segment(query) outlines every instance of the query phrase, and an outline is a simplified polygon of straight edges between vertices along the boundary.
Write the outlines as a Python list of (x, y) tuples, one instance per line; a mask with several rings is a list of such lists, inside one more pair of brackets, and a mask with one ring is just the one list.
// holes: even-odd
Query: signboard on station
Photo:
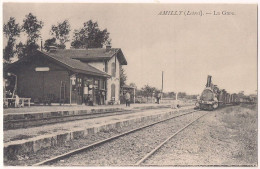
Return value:
[(46, 71), (50, 71), (50, 68), (48, 67), (37, 67), (36, 66), (35, 71), (42, 72)]

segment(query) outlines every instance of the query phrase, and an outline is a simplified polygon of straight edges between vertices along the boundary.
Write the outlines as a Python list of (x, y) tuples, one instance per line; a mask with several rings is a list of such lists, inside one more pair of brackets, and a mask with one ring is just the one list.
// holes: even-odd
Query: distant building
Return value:
[(29, 58), (23, 58), (9, 65), (5, 71), (14, 73), (17, 77), (17, 92), (20, 97), (27, 97), (32, 99), (32, 101), (43, 102), (46, 98), (52, 100), (52, 102), (60, 102), (62, 99), (65, 103), (82, 104), (87, 101), (91, 101), (94, 104), (106, 104), (112, 100), (116, 103), (120, 103), (120, 66), (128, 64), (121, 49), (108, 46), (105, 48), (81, 49), (56, 49), (53, 47), (49, 52), (45, 52), (37, 50), (35, 54)]

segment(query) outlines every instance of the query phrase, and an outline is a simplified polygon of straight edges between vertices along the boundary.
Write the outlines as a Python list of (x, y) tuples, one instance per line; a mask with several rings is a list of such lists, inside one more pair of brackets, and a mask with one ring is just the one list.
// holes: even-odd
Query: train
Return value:
[(209, 75), (208, 75), (206, 87), (205, 88), (200, 96), (199, 95), (195, 104), (195, 108), (205, 110), (214, 110), (220, 107), (222, 107), (226, 105), (238, 105), (241, 103), (256, 103), (257, 98), (253, 97), (245, 96), (241, 97), (237, 94), (236, 93), (230, 94), (224, 89), (219, 89), (218, 86), (213, 84), (211, 78), (213, 77)]

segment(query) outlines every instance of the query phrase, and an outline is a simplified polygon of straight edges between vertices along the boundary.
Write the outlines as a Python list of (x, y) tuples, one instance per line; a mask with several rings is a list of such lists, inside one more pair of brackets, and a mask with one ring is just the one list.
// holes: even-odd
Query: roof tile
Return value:
[(42, 53), (46, 56), (50, 57), (55, 60), (65, 65), (73, 70), (73, 71), (78, 72), (79, 72), (87, 74), (96, 75), (106, 77), (111, 77), (105, 72), (101, 71), (90, 65), (86, 63), (81, 62), (80, 60), (74, 59), (71, 58), (63, 55), (52, 54), (52, 53), (40, 51)]

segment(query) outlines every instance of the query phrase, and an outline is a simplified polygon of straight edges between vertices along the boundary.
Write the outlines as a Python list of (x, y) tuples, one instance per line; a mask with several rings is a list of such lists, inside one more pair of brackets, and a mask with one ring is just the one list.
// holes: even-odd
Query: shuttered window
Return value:
[(111, 66), (111, 75), (114, 77), (116, 77), (116, 71), (115, 62), (113, 62)]
[(111, 98), (115, 98), (115, 84), (111, 84)]

